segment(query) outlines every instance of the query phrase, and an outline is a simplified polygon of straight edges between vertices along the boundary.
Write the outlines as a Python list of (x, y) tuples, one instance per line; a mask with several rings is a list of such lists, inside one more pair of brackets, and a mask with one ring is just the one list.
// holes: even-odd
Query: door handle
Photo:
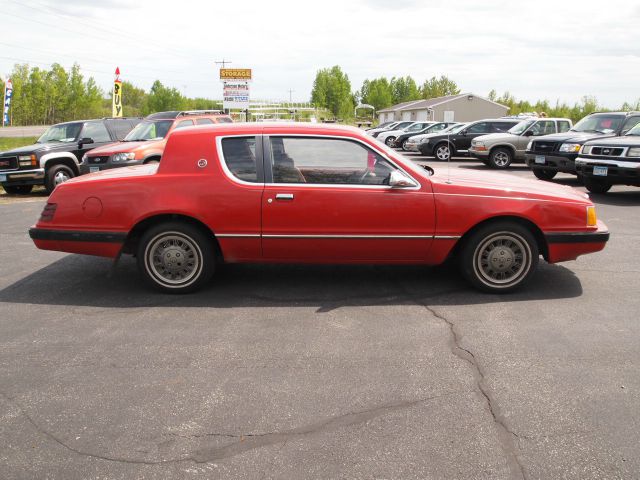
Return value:
[(279, 193), (275, 195), (276, 200), (293, 200), (294, 198), (294, 194), (288, 193)]

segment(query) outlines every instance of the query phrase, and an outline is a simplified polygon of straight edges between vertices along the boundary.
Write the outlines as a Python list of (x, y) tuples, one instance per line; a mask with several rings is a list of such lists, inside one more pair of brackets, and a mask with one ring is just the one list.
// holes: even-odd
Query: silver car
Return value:
[(572, 126), (571, 120), (566, 118), (530, 118), (520, 122), (505, 133), (497, 133), (480, 136), (472, 140), (469, 152), (470, 156), (480, 159), (485, 165), (498, 169), (506, 169), (513, 161), (525, 162), (525, 152), (527, 145), (533, 137), (568, 131)]

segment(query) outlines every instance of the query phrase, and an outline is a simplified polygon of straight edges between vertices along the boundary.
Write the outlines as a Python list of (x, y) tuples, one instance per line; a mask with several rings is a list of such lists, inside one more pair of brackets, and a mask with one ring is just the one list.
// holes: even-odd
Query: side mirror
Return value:
[(524, 136), (527, 137), (534, 136), (534, 132), (532, 130), (528, 130), (524, 132)]
[(467, 135), (467, 130), (462, 130), (460, 133), (460, 135), (465, 136)]
[(94, 140), (92, 138), (84, 137), (86, 138), (81, 138), (78, 143), (80, 147), (81, 146), (85, 144), (90, 144), (94, 143)]
[(393, 188), (405, 188), (416, 187), (417, 185), (415, 182), (401, 171), (399, 170), (395, 170), (390, 174), (389, 181), (389, 185)]

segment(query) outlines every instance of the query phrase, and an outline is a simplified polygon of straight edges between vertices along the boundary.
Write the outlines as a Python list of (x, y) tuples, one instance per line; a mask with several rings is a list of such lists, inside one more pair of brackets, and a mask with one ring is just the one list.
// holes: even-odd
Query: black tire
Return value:
[(538, 179), (547, 181), (552, 179), (556, 176), (557, 172), (557, 171), (549, 169), (537, 168), (533, 169), (534, 174)]
[(152, 158), (150, 159), (145, 161), (144, 163), (145, 165), (150, 164), (156, 164), (160, 163), (160, 159), (156, 158)]
[(522, 287), (534, 275), (539, 259), (539, 249), (535, 238), (530, 230), (516, 223), (507, 221), (497, 221), (481, 227), (465, 239), (459, 256), (460, 268), (463, 275), (475, 288), (490, 293), (507, 293)]
[(70, 179), (75, 177), (75, 174), (71, 168), (66, 165), (62, 164), (52, 165), (46, 172), (45, 175), (45, 188), (48, 193), (52, 193), (56, 186)]
[(167, 222), (150, 227), (142, 236), (137, 246), (137, 261), (138, 267), (146, 282), (156, 289), (166, 293), (181, 294), (192, 292), (202, 287), (211, 277), (215, 270), (215, 259), (214, 244), (210, 236), (193, 226), (183, 222)]
[(433, 150), (433, 153), (436, 160), (445, 161), (449, 161), (452, 155), (451, 148), (449, 144), (445, 142), (443, 142), (436, 145)]
[(596, 194), (605, 194), (611, 189), (612, 185), (609, 183), (603, 180), (592, 178), (594, 177), (583, 176), (583, 183), (589, 192)]
[(3, 187), (6, 193), (12, 195), (23, 195), (28, 194), (33, 190), (33, 185), (5, 185)]
[(489, 156), (489, 167), (496, 169), (505, 169), (509, 167), (513, 160), (513, 155), (512, 151), (507, 148), (497, 148), (492, 150)]
[(402, 150), (404, 151), (408, 151), (407, 149), (408, 139), (405, 139), (402, 143)]
[(394, 147), (393, 146), (395, 142), (395, 138), (397, 137), (390, 136), (385, 139), (385, 144), (390, 147)]

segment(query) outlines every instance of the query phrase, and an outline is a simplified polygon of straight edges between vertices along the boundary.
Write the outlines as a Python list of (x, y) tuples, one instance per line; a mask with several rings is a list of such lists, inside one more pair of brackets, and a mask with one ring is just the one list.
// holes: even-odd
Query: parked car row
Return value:
[(585, 117), (574, 126), (569, 118), (507, 117), (496, 119), (486, 119), (468, 123), (453, 124), (436, 133), (429, 131), (418, 133), (425, 123), (415, 122), (404, 127), (402, 135), (396, 130), (398, 123), (379, 127), (376, 136), (389, 146), (434, 157), (438, 160), (447, 161), (453, 156), (468, 155), (495, 169), (505, 169), (515, 162), (524, 162), (539, 180), (551, 180), (559, 172), (574, 174), (580, 178), (588, 190), (594, 193), (605, 193), (615, 184), (640, 186), (640, 112), (596, 112)]
[(152, 114), (145, 118), (109, 118), (67, 122), (50, 126), (34, 145), (25, 146), (0, 153), (0, 184), (8, 194), (27, 194), (37, 185), (43, 185), (50, 194), (57, 185), (77, 176), (106, 169), (155, 162), (159, 162), (162, 156), (168, 135), (174, 130), (188, 126), (232, 122), (231, 118), (220, 111), (174, 111)]

